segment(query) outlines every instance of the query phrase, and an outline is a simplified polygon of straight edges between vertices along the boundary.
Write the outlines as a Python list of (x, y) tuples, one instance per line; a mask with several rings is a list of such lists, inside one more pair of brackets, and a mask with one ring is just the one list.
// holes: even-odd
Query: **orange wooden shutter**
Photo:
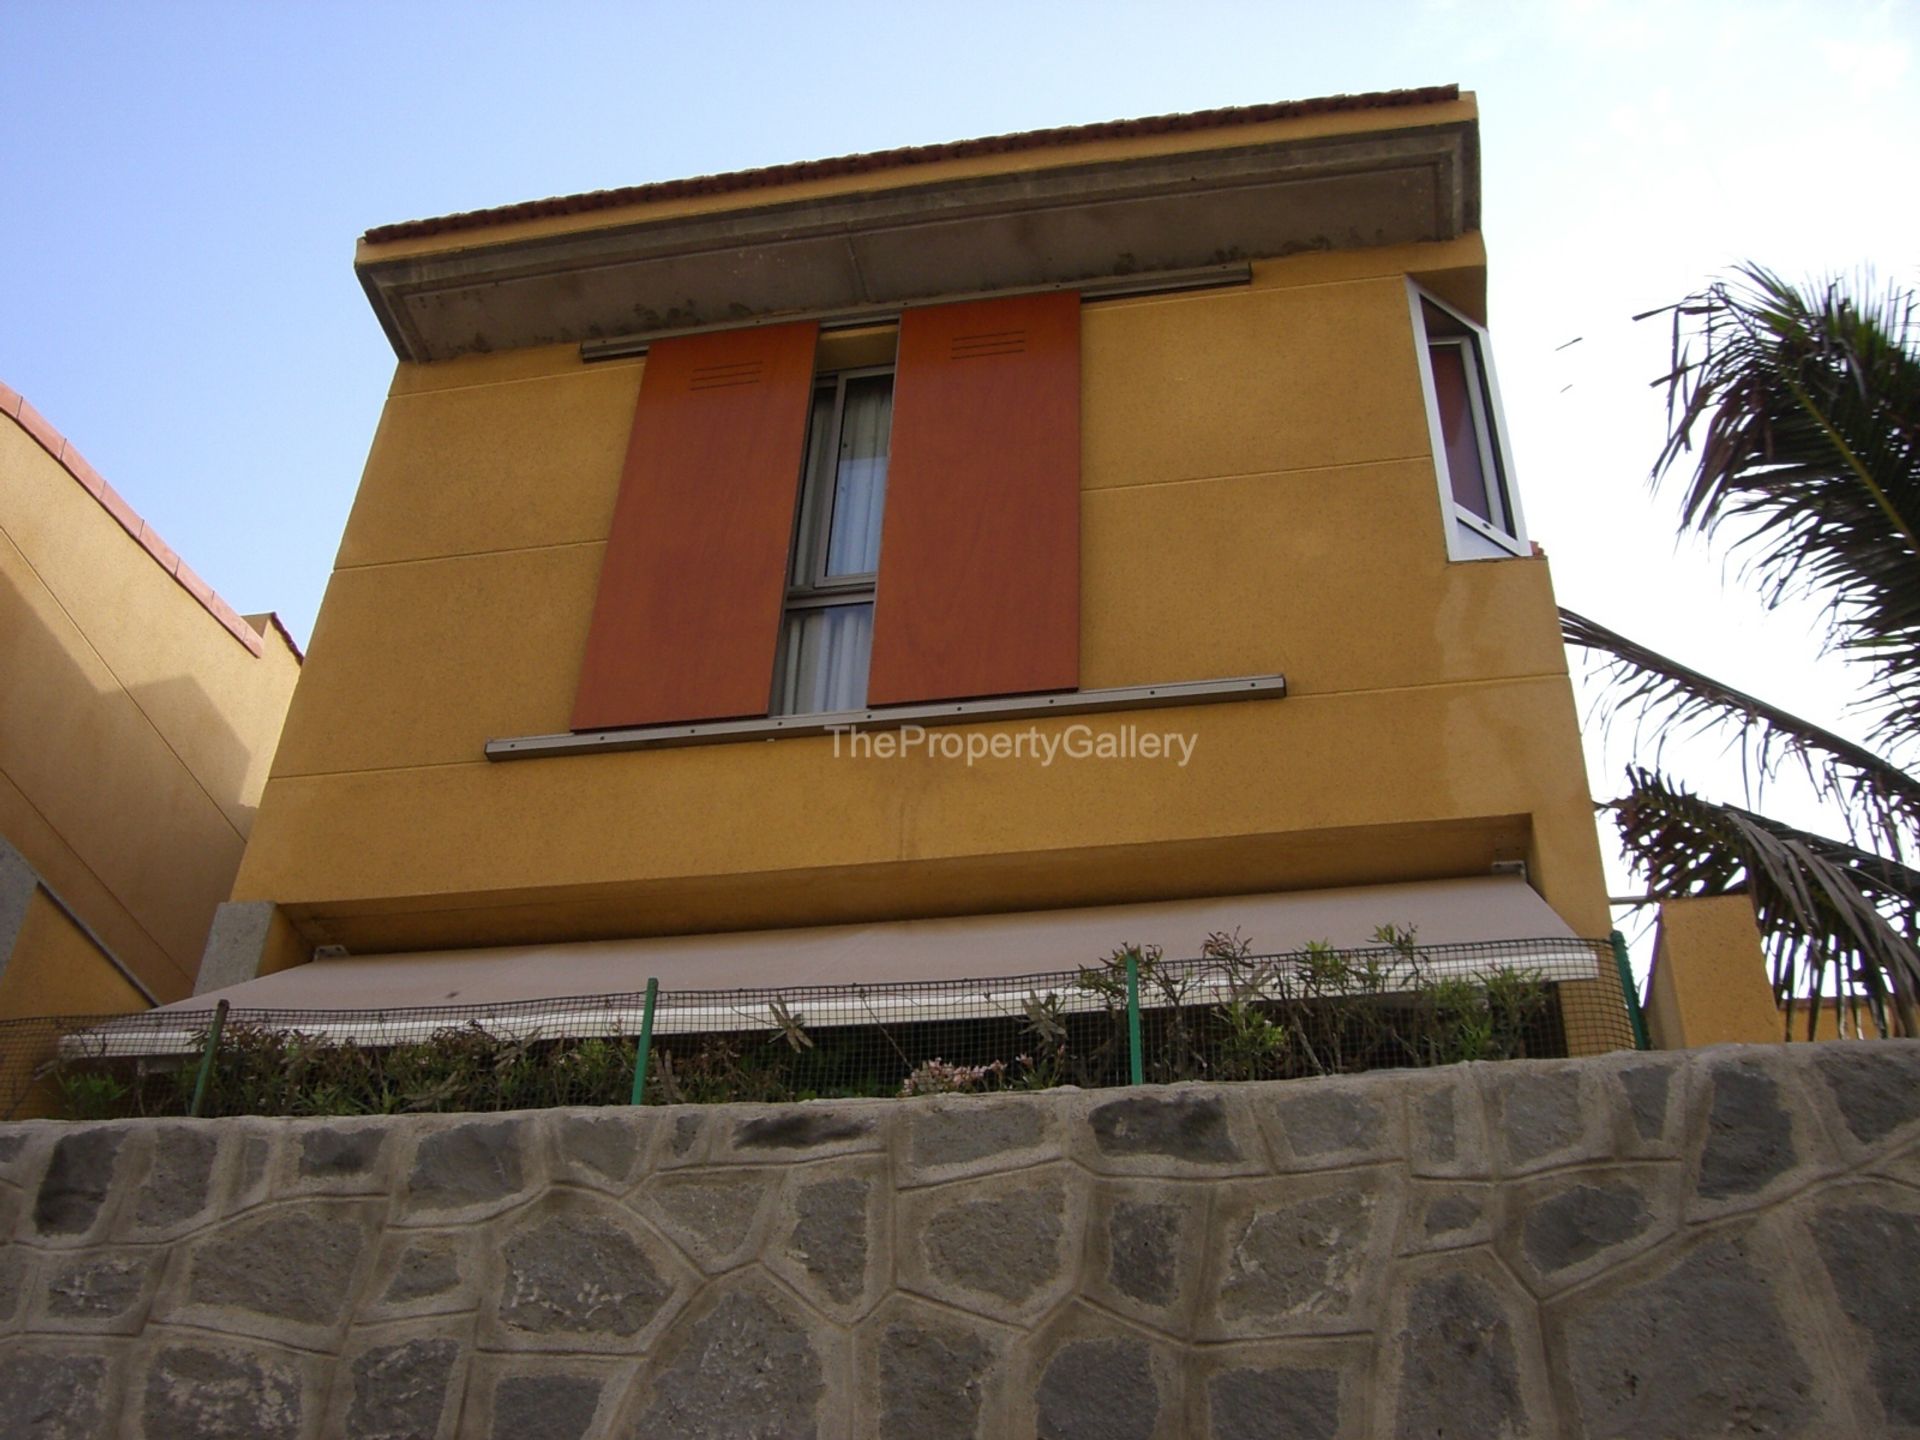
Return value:
[(902, 315), (868, 701), (875, 705), (1071, 689), (1078, 685), (1079, 591), (1079, 296), (1057, 293), (911, 310)]
[(662, 340), (649, 349), (572, 720), (574, 730), (731, 718), (767, 714), (812, 380), (817, 324), (810, 322)]

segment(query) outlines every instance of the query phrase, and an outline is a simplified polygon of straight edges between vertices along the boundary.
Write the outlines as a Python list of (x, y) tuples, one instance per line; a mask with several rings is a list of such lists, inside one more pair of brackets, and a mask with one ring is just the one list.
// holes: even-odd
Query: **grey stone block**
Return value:
[(1669, 1266), (1610, 1293), (1579, 1292), (1566, 1309), (1560, 1367), (1568, 1374), (1583, 1434), (1595, 1440), (1679, 1440), (1734, 1432), (1764, 1436), (1835, 1434), (1812, 1427), (1820, 1416), (1811, 1372), (1783, 1315), (1775, 1267), (1751, 1256), (1744, 1239), (1712, 1238)]
[(817, 1327), (804, 1316), (757, 1289), (739, 1288), (720, 1293), (712, 1303), (684, 1317), (668, 1331), (659, 1349), (661, 1359), (649, 1389), (649, 1399), (631, 1433), (687, 1440), (741, 1440), (745, 1436), (806, 1437), (819, 1435), (827, 1386), (822, 1360), (810, 1337)]
[(1591, 1182), (1583, 1180), (1534, 1192), (1515, 1206), (1519, 1211), (1519, 1252), (1527, 1272), (1550, 1281), (1566, 1273), (1588, 1268), (1587, 1262), (1649, 1234), (1656, 1222), (1648, 1195), (1637, 1185), (1624, 1180), (1597, 1178)]
[(1088, 1116), (1093, 1140), (1100, 1154), (1109, 1157), (1157, 1157), (1201, 1166), (1239, 1162), (1243, 1155), (1230, 1130), (1225, 1102), (1219, 1094), (1177, 1093), (1163, 1094), (1137, 1094), (1095, 1105)]
[(1505, 1163), (1512, 1169), (1537, 1168), (1540, 1164), (1574, 1158), (1587, 1134), (1587, 1115), (1583, 1102), (1580, 1070), (1562, 1065), (1530, 1065), (1494, 1068), (1490, 1081), (1497, 1109), (1500, 1142)]
[(1920, 1215), (1868, 1203), (1830, 1205), (1823, 1210), (1810, 1228), (1842, 1311), (1857, 1328), (1857, 1342), (1870, 1352), (1869, 1378), (1886, 1418), (1895, 1425), (1920, 1428)]
[(1696, 1192), (1702, 1198), (1715, 1200), (1752, 1195), (1795, 1167), (1799, 1158), (1791, 1115), (1782, 1103), (1778, 1081), (1752, 1060), (1718, 1064), (1711, 1071), (1711, 1100), (1697, 1173)]
[(948, 1323), (923, 1322), (909, 1318), (890, 1321), (881, 1329), (878, 1347), (878, 1426), (870, 1433), (924, 1440), (979, 1440), (985, 1399), (996, 1357), (986, 1338)]
[(843, 1305), (858, 1302), (866, 1292), (868, 1281), (870, 1214), (874, 1182), (850, 1176), (796, 1183), (793, 1200), (794, 1222), (786, 1243), (786, 1253), (830, 1299)]
[(162, 1347), (147, 1374), (140, 1412), (143, 1436), (161, 1440), (297, 1440), (303, 1430), (303, 1378), (295, 1361), (247, 1349), (181, 1344)]
[(492, 1205), (521, 1193), (525, 1183), (520, 1121), (471, 1122), (428, 1134), (418, 1144), (408, 1185), (410, 1207), (416, 1210), (440, 1211)]
[(1671, 1065), (1647, 1064), (1621, 1069), (1616, 1076), (1625, 1094), (1635, 1133), (1641, 1141), (1658, 1141), (1666, 1138), (1674, 1069)]
[(386, 1306), (417, 1306), (452, 1294), (461, 1289), (463, 1282), (463, 1245), (455, 1237), (435, 1235), (405, 1241), (390, 1266), (382, 1268), (389, 1279), (380, 1297)]
[(491, 1440), (585, 1440), (593, 1425), (604, 1384), (598, 1377), (545, 1373), (501, 1377), (494, 1388)]
[(196, 1242), (188, 1273), (187, 1300), (193, 1304), (236, 1309), (305, 1326), (330, 1327), (342, 1322), (369, 1239), (368, 1216), (336, 1208), (318, 1208), (311, 1204), (278, 1208), (220, 1226)]
[(1030, 1099), (993, 1096), (944, 1098), (915, 1102), (905, 1123), (907, 1139), (906, 1172), (910, 1179), (976, 1174), (1028, 1164), (1048, 1156), (1052, 1135), (1041, 1106)]
[(689, 1253), (705, 1271), (720, 1272), (750, 1260), (760, 1227), (756, 1223), (780, 1187), (780, 1174), (776, 1171), (745, 1170), (724, 1172), (706, 1171), (666, 1175), (650, 1182), (638, 1206)]
[(433, 1440), (441, 1431), (462, 1346), (451, 1338), (417, 1338), (365, 1350), (350, 1363), (352, 1394), (345, 1422), (346, 1440)]
[(196, 977), (194, 995), (204, 995), (258, 978), (275, 906), (271, 901), (228, 901), (217, 906)]
[(298, 1153), (298, 1173), (302, 1179), (323, 1184), (341, 1181), (375, 1181), (380, 1178), (378, 1169), (388, 1132), (385, 1128), (372, 1125), (309, 1128), (301, 1135)]
[(0, 1413), (12, 1433), (35, 1440), (93, 1440), (106, 1433), (110, 1411), (109, 1362), (102, 1356), (67, 1351), (25, 1350), (16, 1348), (0, 1354)]
[(671, 1160), (682, 1163), (694, 1163), (701, 1157), (702, 1143), (708, 1128), (703, 1113), (682, 1109), (673, 1114), (671, 1127), (668, 1133), (667, 1153)]
[(591, 1182), (621, 1188), (631, 1180), (642, 1149), (642, 1140), (654, 1118), (628, 1114), (602, 1115), (571, 1113), (553, 1117), (549, 1125), (560, 1164)]
[(211, 1183), (218, 1152), (218, 1133), (206, 1124), (156, 1127), (152, 1136), (152, 1163), (135, 1207), (134, 1224), (144, 1229), (171, 1230), (199, 1216), (211, 1202)]
[(732, 1132), (732, 1147), (738, 1151), (785, 1152), (817, 1149), (829, 1146), (841, 1148), (873, 1143), (876, 1139), (876, 1123), (873, 1116), (827, 1108), (817, 1109), (793, 1106), (785, 1112), (759, 1116), (737, 1123)]
[(39, 1188), (34, 1211), (36, 1228), (42, 1236), (79, 1236), (90, 1230), (98, 1219), (110, 1193), (116, 1166), (128, 1134), (125, 1126), (83, 1128), (63, 1135), (56, 1143)]
[(1491, 1173), (1486, 1124), (1475, 1066), (1453, 1066), (1408, 1074), (1401, 1080), (1407, 1129), (1406, 1154), (1412, 1173), (1418, 1176), (1440, 1176), (1454, 1178), (1485, 1178)]
[(50, 1261), (42, 1310), (44, 1319), (63, 1328), (72, 1326), (123, 1333), (140, 1327), (154, 1284), (159, 1261), (165, 1257), (152, 1250), (90, 1252), (81, 1256)]
[(1342, 1425), (1340, 1373), (1331, 1369), (1279, 1367), (1230, 1369), (1214, 1375), (1208, 1385), (1208, 1440), (1337, 1440)]
[(1400, 1370), (1392, 1402), (1395, 1440), (1435, 1440), (1450, 1436), (1523, 1437), (1539, 1434), (1527, 1411), (1511, 1314), (1499, 1293), (1479, 1275), (1464, 1269), (1431, 1275), (1415, 1281), (1409, 1289), (1400, 1339)]
[(1184, 1246), (1187, 1212), (1185, 1207), (1166, 1203), (1122, 1200), (1114, 1204), (1107, 1218), (1107, 1281), (1115, 1290), (1143, 1304), (1163, 1308), (1173, 1305), (1179, 1297), (1180, 1259)]
[(1876, 1145), (1901, 1130), (1920, 1121), (1920, 1042), (1855, 1042), (1826, 1049), (1815, 1062), (1850, 1135), (1863, 1145)]
[(0, 1245), (0, 1325), (9, 1325), (23, 1312), (28, 1296), (36, 1292), (32, 1284), (34, 1274), (33, 1258), (27, 1248), (17, 1245)]
[(672, 1282), (663, 1274), (638, 1236), (609, 1217), (571, 1209), (539, 1216), (513, 1229), (503, 1245), (504, 1278), (498, 1301), (499, 1320), (510, 1330), (536, 1335), (630, 1337), (640, 1334), (658, 1317), (675, 1292)]
[(1035, 1395), (1037, 1433), (1041, 1440), (1151, 1440), (1160, 1423), (1161, 1399), (1151, 1348), (1142, 1340), (1127, 1338), (1073, 1340), (1060, 1346), (1043, 1371)]
[(4, 836), (0, 836), (0, 975), (4, 975), (39, 882), (38, 872)]
[(241, 1140), (240, 1176), (238, 1184), (239, 1195), (243, 1199), (253, 1198), (267, 1177), (273, 1154), (272, 1142), (264, 1134), (248, 1134)]
[(1398, 1214), (1377, 1174), (1350, 1179), (1266, 1183), (1221, 1201), (1215, 1220), (1221, 1247), (1212, 1295), (1218, 1334), (1249, 1336), (1369, 1329)]
[(1439, 1182), (1426, 1184), (1416, 1189), (1412, 1202), (1412, 1221), (1403, 1248), (1412, 1252), (1447, 1250), (1483, 1243), (1492, 1237), (1489, 1197), (1495, 1192), (1480, 1186), (1457, 1186)]
[(1383, 1157), (1392, 1142), (1387, 1104), (1378, 1085), (1347, 1086), (1309, 1082), (1287, 1087), (1288, 1092), (1270, 1108), (1276, 1122), (1277, 1153), (1308, 1164), (1358, 1163)]
[(949, 1287), (1022, 1305), (1058, 1285), (1066, 1262), (1065, 1196), (1059, 1184), (1046, 1184), (961, 1201), (934, 1212), (921, 1239), (930, 1273)]

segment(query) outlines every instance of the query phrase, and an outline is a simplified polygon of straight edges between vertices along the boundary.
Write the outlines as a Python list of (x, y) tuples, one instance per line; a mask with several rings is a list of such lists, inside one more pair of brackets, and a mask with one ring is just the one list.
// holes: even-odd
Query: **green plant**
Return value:
[[(1920, 781), (1910, 767), (1920, 728), (1920, 296), (1893, 286), (1878, 295), (1834, 280), (1800, 288), (1755, 265), (1673, 305), (1667, 437), (1653, 468), (1655, 486), (1680, 478), (1679, 528), (1713, 539), (1725, 533), (1768, 607), (1803, 594), (1824, 604), (1829, 646), (1859, 666), (1866, 744), (1836, 734), (1567, 610), (1560, 613), (1566, 641), (1596, 654), (1610, 707), (1651, 730), (1643, 758), (1628, 768), (1626, 792), (1608, 803), (1628, 859), (1654, 899), (1746, 891), (1753, 899), (1788, 1028), (1795, 999), (1814, 1002), (1831, 993), (1865, 998), (1882, 1032), (1920, 1036), (1920, 874), (1906, 861), (1920, 842)], [(1742, 773), (1767, 780), (1790, 766), (1832, 807), (1845, 838), (1793, 826), (1756, 812), (1751, 786), (1744, 807), (1703, 797), (1661, 769), (1666, 739), (1705, 732), (1727, 736), (1742, 755)], [(1808, 1003), (1805, 1033), (1813, 1039), (1824, 1004)]]
[(129, 1094), (129, 1087), (110, 1073), (93, 1069), (69, 1069), (56, 1073), (54, 1080), (63, 1116), (76, 1120), (95, 1120), (112, 1118), (122, 1113), (121, 1106)]

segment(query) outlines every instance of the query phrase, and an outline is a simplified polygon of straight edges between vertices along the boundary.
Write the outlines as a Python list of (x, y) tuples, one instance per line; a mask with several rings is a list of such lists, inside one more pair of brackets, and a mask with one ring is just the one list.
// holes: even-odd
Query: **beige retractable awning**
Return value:
[(380, 1010), (410, 1007), (510, 1005), (562, 997), (634, 994), (655, 977), (666, 992), (988, 979), (1062, 971), (1097, 962), (1124, 944), (1158, 945), (1169, 959), (1197, 956), (1208, 933), (1240, 931), (1260, 954), (1284, 954), (1322, 940), (1343, 948), (1370, 946), (1380, 924), (1416, 929), (1421, 946), (1500, 941), (1574, 939), (1574, 933), (1537, 893), (1518, 877), (1496, 877), (852, 925), (579, 943), (327, 958), (162, 1008), (167, 1011), (208, 1010), (221, 998), (240, 1010)]

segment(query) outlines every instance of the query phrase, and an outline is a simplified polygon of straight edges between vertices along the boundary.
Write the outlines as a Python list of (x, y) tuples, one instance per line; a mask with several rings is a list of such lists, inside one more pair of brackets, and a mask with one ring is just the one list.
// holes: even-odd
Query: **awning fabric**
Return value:
[(985, 979), (1067, 970), (1100, 961), (1124, 944), (1158, 945), (1169, 959), (1197, 956), (1208, 933), (1240, 931), (1260, 954), (1284, 954), (1321, 940), (1343, 948), (1375, 945), (1374, 930), (1385, 923), (1415, 931), (1420, 945), (1575, 938), (1567, 924), (1519, 877), (1494, 876), (1392, 885), (878, 923), (546, 945), (325, 958), (162, 1008), (167, 1011), (206, 1011), (222, 998), (239, 1010), (357, 1010), (514, 1004), (563, 997), (633, 994), (657, 977), (663, 992)]

